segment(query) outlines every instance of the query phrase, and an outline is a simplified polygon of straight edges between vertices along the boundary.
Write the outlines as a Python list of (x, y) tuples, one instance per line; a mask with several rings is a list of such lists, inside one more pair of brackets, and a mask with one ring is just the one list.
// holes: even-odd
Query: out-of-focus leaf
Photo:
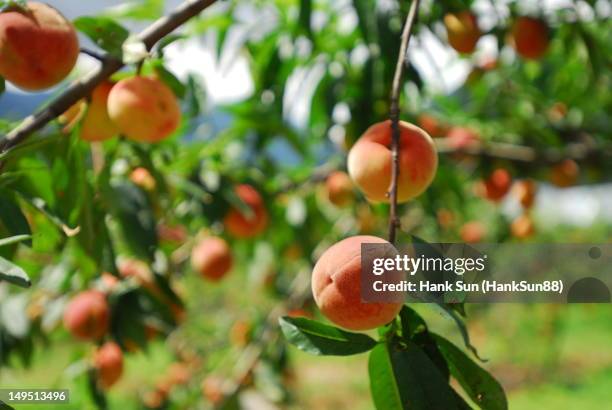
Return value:
[(3, 77), (0, 77), (0, 94), (4, 93), (5, 89), (6, 89), (5, 80)]
[(157, 60), (153, 67), (154, 70), (157, 75), (173, 92), (177, 97), (181, 99), (185, 97), (186, 91), (186, 87), (173, 73), (166, 69), (161, 60)]
[(0, 315), (4, 327), (10, 335), (18, 339), (22, 339), (29, 333), (30, 327), (30, 321), (27, 314), (28, 296), (24, 293), (13, 295), (2, 301), (0, 305)]
[(504, 390), (497, 380), (485, 370), (479, 366), (473, 361), (463, 352), (449, 341), (442, 337), (436, 334), (432, 334), (442, 354), (445, 358), (447, 362), (452, 375), (461, 385), (470, 398), (483, 409), (490, 410), (505, 410), (509, 407)]
[(298, 318), (282, 317), (279, 321), (283, 334), (287, 340), (301, 350), (316, 355), (338, 355), (342, 356), (362, 353), (370, 350), (376, 346), (376, 341), (370, 337), (364, 334), (347, 332), (337, 328), (304, 318)]
[(162, 16), (164, 11), (164, 0), (142, 0), (136, 1), (125, 2), (119, 5), (106, 10), (105, 15), (115, 18), (122, 19), (145, 20), (151, 20), (156, 19)]
[(119, 24), (112, 18), (100, 16), (95, 17), (87, 16), (83, 16), (74, 20), (75, 27), (89, 37), (95, 44), (115, 57), (121, 57), (123, 44), (129, 36), (129, 31)]
[(7, 260), (1, 257), (0, 258), (0, 281), (6, 281), (15, 285), (26, 288), (31, 286), (31, 282), (30, 279), (26, 273), (22, 268)]
[(30, 238), (32, 233), (28, 221), (20, 208), (14, 200), (14, 194), (4, 190), (0, 190), (0, 220), (11, 235), (14, 236), (27, 237), (26, 241), (26, 245), (31, 247), (32, 243)]

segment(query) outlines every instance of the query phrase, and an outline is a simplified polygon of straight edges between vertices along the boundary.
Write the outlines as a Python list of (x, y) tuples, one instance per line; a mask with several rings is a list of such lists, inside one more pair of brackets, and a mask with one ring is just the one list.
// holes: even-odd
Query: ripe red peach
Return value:
[(565, 188), (573, 185), (577, 182), (580, 170), (578, 165), (575, 161), (570, 159), (566, 159), (559, 163), (554, 166), (551, 171), (550, 178), (551, 182), (558, 187)]
[(545, 22), (536, 18), (522, 16), (518, 18), (512, 25), (510, 33), (510, 42), (520, 56), (529, 59), (538, 59), (546, 53), (549, 45), (549, 29)]
[(486, 198), (494, 202), (499, 202), (507, 194), (511, 187), (512, 182), (512, 178), (510, 174), (507, 170), (502, 168), (499, 168), (494, 170), (488, 178), (484, 182), (485, 194)]
[(123, 353), (118, 345), (113, 342), (107, 342), (94, 353), (94, 367), (96, 370), (99, 384), (104, 389), (108, 389), (118, 381), (123, 372)]
[[(348, 168), (350, 176), (358, 187), (371, 202), (389, 202), (388, 192), (391, 184), (392, 159), (391, 146), (392, 138), (391, 121), (387, 120), (376, 124), (367, 129), (350, 151), (348, 157)], [(424, 192), (434, 179), (438, 164), (437, 153), (432, 139), (424, 130), (412, 124), (405, 122), (400, 122), (400, 141), (398, 191), (397, 195), (398, 203), (406, 202)]]
[(224, 219), (224, 224), (229, 233), (235, 237), (240, 238), (250, 238), (258, 235), (266, 229), (268, 222), (268, 215), (262, 196), (251, 186), (246, 184), (236, 186), (235, 191), (236, 195), (243, 201), (250, 210), (250, 214), (243, 214), (241, 210), (234, 208), (230, 209)]
[(231, 269), (233, 264), (233, 260), (230, 248), (224, 239), (217, 237), (208, 237), (199, 241), (193, 248), (191, 254), (191, 264), (194, 270), (199, 273), (202, 277), (206, 278), (212, 281), (220, 281)]
[(366, 303), (361, 301), (361, 243), (372, 243), (387, 244), (388, 242), (380, 238), (372, 236), (353, 236), (336, 243), (324, 252), (315, 265), (312, 275), (312, 290), (315, 302), (324, 316), (337, 325), (350, 330), (367, 330), (382, 326), (393, 320), (402, 308), (403, 303)]
[(109, 117), (107, 109), (107, 103), (110, 92), (115, 84), (109, 81), (104, 81), (93, 90), (90, 101), (81, 125), (81, 132), (80, 137), (84, 140), (92, 142), (108, 140), (118, 134), (118, 130), (116, 126)]
[(54, 86), (67, 77), (75, 65), (79, 54), (79, 44), (76, 32), (71, 23), (57, 10), (49, 5), (38, 2), (31, 1), (26, 3), (27, 10), (23, 10), (17, 7), (11, 7), (0, 14), (0, 75), (18, 87), (27, 90), (34, 91), (41, 90)]
[(70, 301), (65, 310), (63, 320), (65, 328), (75, 337), (82, 340), (99, 340), (105, 335), (109, 327), (110, 313), (109, 307), (104, 293), (96, 290), (87, 290), (78, 294)]
[(478, 26), (476, 15), (468, 11), (463, 11), (458, 13), (449, 13), (444, 16), (444, 24), (446, 28), (448, 40), (451, 47), (460, 53), (469, 54), (475, 50), (476, 45), (482, 34)]
[(159, 142), (167, 138), (178, 128), (181, 117), (180, 107), (176, 97), (168, 86), (155, 77), (136, 76), (119, 81), (112, 89), (108, 97), (108, 114), (123, 135), (136, 141), (154, 143)]
[(348, 174), (341, 171), (334, 171), (326, 178), (326, 188), (329, 201), (333, 204), (339, 207), (345, 206), (351, 203), (354, 197), (353, 192), (353, 184)]
[(460, 236), (463, 242), (468, 243), (475, 243), (482, 242), (486, 236), (487, 232), (486, 228), (482, 222), (478, 221), (469, 221), (462, 226), (460, 230)]

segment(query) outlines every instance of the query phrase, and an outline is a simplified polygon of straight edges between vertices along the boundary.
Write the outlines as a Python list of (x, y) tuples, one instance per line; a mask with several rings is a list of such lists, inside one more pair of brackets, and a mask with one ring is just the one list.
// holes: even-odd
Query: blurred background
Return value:
[[(58, 224), (30, 210), (25, 213), (34, 233), (32, 249), (22, 245), (0, 249), (2, 256), (25, 268), (35, 285), (27, 291), (0, 283), (0, 388), (70, 388), (71, 404), (45, 408), (84, 409), (98, 406), (84, 375), (92, 346), (74, 341), (61, 325), (61, 315), (72, 291), (101, 284), (101, 271), (122, 272), (117, 261), (139, 259), (180, 297), (185, 306), (157, 334), (126, 354), (124, 376), (107, 394), (110, 409), (167, 408), (213, 408), (215, 388), (206, 388), (205, 380), (231, 380), (252, 344), (265, 331), (267, 314), (288, 297), (294, 278), (308, 274), (321, 251), (341, 238), (360, 233), (386, 236), (388, 206), (369, 204), (356, 189), (347, 204), (332, 203), (325, 180), (332, 170), (344, 170), (347, 150), (369, 125), (387, 118), (391, 78), (396, 63), (400, 32), (410, 2), (387, 0), (246, 0), (218, 2), (180, 30), (185, 35), (166, 47), (160, 57), (183, 89), (184, 120), (179, 133), (159, 146), (142, 148), (126, 141), (111, 141), (103, 146), (110, 181), (129, 181), (132, 169), (147, 167), (158, 185), (152, 191), (137, 186), (155, 223), (155, 253), (146, 257), (114, 225), (127, 223), (92, 200), (71, 200), (70, 190), (83, 184), (73, 195), (94, 197), (103, 184), (91, 171), (93, 155), (85, 144), (75, 151), (84, 155), (85, 161), (59, 165), (56, 154), (69, 151), (58, 141), (49, 152), (28, 153), (14, 162), (12, 170), (22, 172), (28, 192), (47, 201), (47, 212), (67, 226), (84, 228), (77, 238), (65, 238)], [(411, 233), (431, 242), (609, 243), (612, 236), (611, 13), (609, 1), (423, 1), (409, 54), (402, 99), (402, 118), (428, 130), (440, 148), (440, 168), (432, 186), (422, 197), (401, 207), (402, 241)], [(484, 365), (506, 388), (511, 409), (612, 409), (612, 311), (608, 305), (499, 305), (467, 305), (467, 327), (473, 344), (487, 361)], [(242, 409), (371, 409), (366, 355), (337, 358), (308, 356), (275, 337), (264, 346), (238, 397)], [(225, 236), (220, 219), (232, 202), (226, 191), (240, 181), (255, 185), (265, 199), (271, 221), (265, 233), (253, 241), (230, 240), (236, 266), (224, 282), (211, 284), (194, 273), (185, 257), (201, 229)], [(86, 15), (109, 15), (135, 33), (175, 7), (180, 1), (59, 1), (51, 2), (70, 19)], [(543, 56), (533, 59), (521, 57), (507, 38), (518, 16), (529, 16), (545, 22), (549, 43)], [(66, 84), (45, 93), (27, 94), (9, 85), (0, 98), (3, 131), (59, 93)], [(461, 54), (449, 45), (444, 15), (471, 10), (482, 33), (473, 52)], [(89, 210), (106, 224), (117, 258), (109, 266), (80, 239), (89, 229), (81, 222)], [(461, 336), (449, 314), (431, 305), (415, 305), (432, 329), (462, 346)], [(119, 298), (115, 310), (125, 313), (124, 327), (146, 322), (148, 313), (136, 312), (132, 301)], [(191, 363), (184, 379), (168, 388), (168, 375), (178, 372), (176, 363)], [(295, 314), (323, 319), (308, 296)], [(502, 194), (494, 194), (496, 170), (504, 170), (510, 180)], [(98, 61), (82, 54), (73, 78), (93, 68)], [(63, 134), (56, 123), (44, 136)], [(0, 237), (8, 236), (6, 221), (0, 224)], [(83, 35), (81, 44), (92, 49), (96, 46)], [(75, 184), (76, 169), (85, 179)], [(61, 190), (68, 199), (52, 199)]]

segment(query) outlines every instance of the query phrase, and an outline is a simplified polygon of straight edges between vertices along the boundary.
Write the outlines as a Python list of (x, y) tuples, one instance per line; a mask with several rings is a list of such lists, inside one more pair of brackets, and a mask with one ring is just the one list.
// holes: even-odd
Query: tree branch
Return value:
[[(124, 66), (123, 61), (106, 54), (101, 56), (101, 65), (96, 69), (71, 85), (61, 94), (42, 109), (26, 118), (0, 141), (0, 154), (7, 151), (29, 138), (31, 134), (41, 129), (54, 119), (67, 110), (79, 100), (88, 96), (95, 87)], [(149, 49), (160, 40), (216, 1), (214, 0), (187, 0), (166, 16), (161, 17), (150, 26), (142, 31), (137, 37)]]
[(399, 118), (401, 87), (406, 61), (407, 50), (416, 18), (420, 0), (412, 0), (411, 5), (401, 37), (401, 42), (398, 59), (392, 85), (390, 105), (390, 115), (392, 131), (392, 166), (391, 185), (389, 193), (390, 201), (390, 210), (388, 239), (391, 244), (395, 244), (396, 230), (399, 225), (399, 218), (397, 214), (397, 187), (400, 170), (399, 165), (400, 136), (399, 123)]

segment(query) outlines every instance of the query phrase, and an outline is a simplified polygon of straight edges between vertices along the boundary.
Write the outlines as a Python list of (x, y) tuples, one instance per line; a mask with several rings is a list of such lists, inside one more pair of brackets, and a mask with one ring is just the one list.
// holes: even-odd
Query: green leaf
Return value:
[(0, 189), (0, 220), (11, 235), (16, 236), (27, 236), (26, 245), (31, 247), (32, 243), (30, 239), (32, 233), (27, 219), (18, 205), (15, 201), (14, 194)]
[(114, 56), (120, 58), (122, 54), (122, 46), (129, 35), (129, 31), (119, 24), (114, 19), (107, 17), (98, 17), (84, 16), (78, 18), (73, 22), (76, 28), (90, 38), (96, 45), (105, 50)]
[(7, 237), (9, 238), (0, 239), (0, 247), (9, 245), (17, 243), (24, 241), (30, 241), (32, 237), (30, 236), (32, 235), (16, 235), (18, 236)]
[(4, 11), (10, 8), (16, 8), (14, 7), (20, 8), (26, 10), (27, 8), (27, 4), (26, 0), (2, 0), (4, 1), (0, 1), (0, 12)]
[(16, 285), (22, 287), (26, 288), (31, 286), (31, 282), (30, 279), (24, 270), (20, 267), (5, 259), (0, 256), (0, 281), (6, 281)]
[(279, 319), (279, 323), (282, 331), (288, 342), (294, 345), (301, 350), (316, 355), (336, 355), (340, 356), (351, 355), (365, 352), (371, 350), (377, 343), (374, 339), (364, 334), (347, 332), (332, 326), (327, 325), (311, 320), (303, 318), (294, 318), (284, 317)]
[(4, 92), (6, 88), (5, 79), (2, 77), (0, 77), (0, 94), (4, 93)]
[(0, 410), (15, 410), (14, 408), (4, 402), (0, 400)]
[(506, 410), (508, 407), (507, 399), (504, 390), (497, 380), (489, 373), (479, 366), (462, 351), (445, 338), (436, 334), (431, 334), (438, 346), (440, 351), (447, 361), (450, 371), (453, 376), (461, 385), (464, 390), (468, 395), (480, 408), (488, 410)]
[(400, 317), (402, 328), (402, 333), (403, 337), (409, 339), (413, 338), (416, 334), (427, 331), (427, 327), (425, 322), (418, 313), (409, 307), (404, 305), (400, 313)]
[(368, 364), (371, 392), (377, 410), (453, 410), (465, 408), (457, 398), (456, 395), (443, 376), (427, 356), (419, 347), (412, 342), (408, 342), (404, 348), (390, 343), (378, 345), (371, 351)]

